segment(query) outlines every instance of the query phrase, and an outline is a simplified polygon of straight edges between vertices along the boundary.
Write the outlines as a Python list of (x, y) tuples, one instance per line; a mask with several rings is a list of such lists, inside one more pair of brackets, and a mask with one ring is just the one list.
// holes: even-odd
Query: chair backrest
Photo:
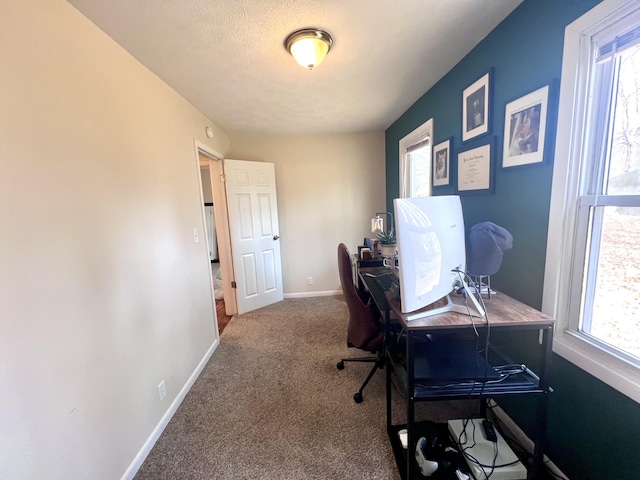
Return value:
[(378, 320), (379, 314), (375, 306), (364, 303), (358, 294), (353, 279), (353, 274), (351, 256), (346, 246), (341, 243), (338, 247), (338, 262), (339, 272), (342, 289), (349, 311), (348, 334), (348, 342), (357, 348), (371, 352), (377, 352), (381, 347), (384, 333)]

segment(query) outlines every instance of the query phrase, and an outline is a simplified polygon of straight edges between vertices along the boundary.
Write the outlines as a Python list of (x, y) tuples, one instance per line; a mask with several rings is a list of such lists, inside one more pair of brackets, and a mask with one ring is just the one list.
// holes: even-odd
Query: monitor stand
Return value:
[(444, 306), (427, 310), (425, 309), (418, 310), (414, 312), (404, 313), (402, 315), (405, 321), (409, 321), (449, 312), (454, 312), (481, 318), (485, 316), (485, 312), (466, 282), (462, 282), (462, 287), (460, 287), (458, 291), (463, 291), (467, 300), (465, 304), (453, 303), (449, 294), (444, 297), (447, 302)]

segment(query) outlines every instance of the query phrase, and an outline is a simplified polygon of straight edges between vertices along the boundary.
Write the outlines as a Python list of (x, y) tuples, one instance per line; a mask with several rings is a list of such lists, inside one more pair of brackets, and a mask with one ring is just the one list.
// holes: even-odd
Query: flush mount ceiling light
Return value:
[(320, 29), (312, 28), (305, 28), (292, 33), (285, 39), (285, 47), (294, 58), (298, 64), (311, 70), (322, 62), (329, 51), (333, 41), (329, 33)]

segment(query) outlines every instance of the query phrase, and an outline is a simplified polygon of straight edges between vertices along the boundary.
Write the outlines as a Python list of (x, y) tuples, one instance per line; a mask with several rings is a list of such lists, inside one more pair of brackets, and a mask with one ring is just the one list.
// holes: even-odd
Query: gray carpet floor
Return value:
[[(337, 296), (287, 300), (251, 313), (235, 316), (223, 332), (220, 344), (135, 477), (139, 480), (152, 479), (283, 479), (290, 480), (399, 479), (385, 427), (384, 371), (376, 374), (364, 392), (364, 403), (355, 404), (353, 397), (372, 364), (348, 363), (343, 371), (337, 370), (336, 363), (341, 358), (367, 354), (346, 347), (347, 309), (343, 299)], [(466, 416), (473, 407), (467, 402), (439, 402), (420, 405), (417, 418), (438, 421)], [(404, 409), (401, 399), (395, 395), (393, 421), (402, 421)]]

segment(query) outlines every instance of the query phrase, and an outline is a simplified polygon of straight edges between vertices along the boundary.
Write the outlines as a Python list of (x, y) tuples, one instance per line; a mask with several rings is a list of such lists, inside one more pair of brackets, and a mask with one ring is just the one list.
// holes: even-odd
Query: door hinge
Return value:
[(237, 283), (234, 281), (231, 282), (231, 287), (235, 289), (237, 289)]
[(220, 183), (226, 183), (227, 179), (226, 178), (226, 174), (221, 174), (220, 177)]

